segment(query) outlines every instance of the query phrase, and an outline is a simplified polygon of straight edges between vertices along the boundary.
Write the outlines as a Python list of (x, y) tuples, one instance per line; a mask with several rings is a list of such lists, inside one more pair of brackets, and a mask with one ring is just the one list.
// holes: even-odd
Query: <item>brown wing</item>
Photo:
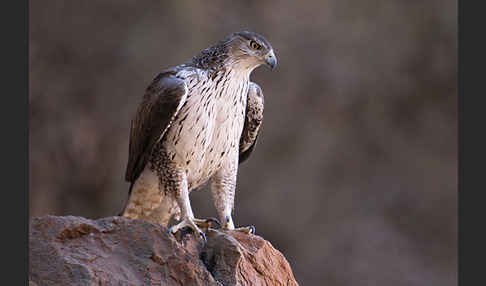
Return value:
[(143, 170), (154, 146), (163, 136), (186, 99), (187, 93), (187, 86), (183, 81), (173, 76), (174, 71), (166, 71), (158, 75), (146, 90), (143, 100), (138, 109), (135, 118), (131, 121), (131, 126), (129, 148), (129, 156), (125, 176), (126, 181), (133, 183), (139, 176)]
[(256, 83), (250, 82), (248, 94), (246, 112), (244, 125), (242, 133), (240, 140), (239, 153), (239, 163), (241, 163), (248, 159), (254, 148), (257, 141), (258, 134), (263, 120), (264, 102), (263, 95), (261, 89)]

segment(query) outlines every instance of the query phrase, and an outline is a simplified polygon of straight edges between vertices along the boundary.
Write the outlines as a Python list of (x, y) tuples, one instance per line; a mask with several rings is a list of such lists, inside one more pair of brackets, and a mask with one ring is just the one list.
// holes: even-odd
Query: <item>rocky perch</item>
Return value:
[(62, 217), (54, 216), (31, 218), (29, 229), (29, 285), (199, 285), (298, 285), (290, 267), (284, 256), (267, 241), (256, 235), (249, 235), (235, 231), (227, 231), (209, 230), (207, 234), (207, 243), (197, 240), (194, 235), (174, 236), (168, 233), (167, 229), (153, 223), (137, 220), (130, 220), (119, 217), (110, 217), (94, 220), (71, 216)]

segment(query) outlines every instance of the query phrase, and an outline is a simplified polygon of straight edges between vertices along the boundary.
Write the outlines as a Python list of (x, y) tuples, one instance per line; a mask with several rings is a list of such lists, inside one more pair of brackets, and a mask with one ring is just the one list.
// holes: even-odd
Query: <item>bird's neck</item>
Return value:
[(249, 78), (252, 70), (239, 68), (235, 67), (227, 66), (225, 68), (218, 71), (217, 73), (222, 75), (222, 77), (226, 78), (230, 81), (238, 81), (236, 82), (245, 81), (249, 81)]
[(261, 64), (255, 61), (250, 61), (246, 59), (243, 60), (241, 59), (228, 58), (225, 62), (225, 67), (235, 71), (235, 73), (239, 75), (243, 75), (249, 78), (250, 75), (252, 71), (260, 65)]

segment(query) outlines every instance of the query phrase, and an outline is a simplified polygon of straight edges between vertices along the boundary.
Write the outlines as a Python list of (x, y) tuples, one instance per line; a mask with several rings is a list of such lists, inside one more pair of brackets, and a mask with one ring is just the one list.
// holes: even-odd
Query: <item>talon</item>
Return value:
[(227, 230), (233, 230), (234, 228), (234, 226), (231, 216), (226, 216), (225, 219), (226, 220), (225, 224), (223, 228)]
[(199, 222), (204, 220), (200, 220), (193, 218), (185, 218), (179, 223), (175, 225), (170, 227), (169, 231), (173, 234), (177, 233), (180, 230), (182, 235), (184, 231), (183, 229), (188, 228), (188, 231), (191, 231), (195, 234), (199, 234), (205, 241), (206, 239), (204, 233), (201, 231), (197, 225), (198, 221)]
[(205, 241), (203, 242), (207, 242), (207, 240), (206, 236), (203, 232), (199, 232), (200, 237)]
[(244, 227), (240, 227), (233, 230), (241, 232), (248, 234), (255, 234), (255, 228), (252, 224), (251, 226)]

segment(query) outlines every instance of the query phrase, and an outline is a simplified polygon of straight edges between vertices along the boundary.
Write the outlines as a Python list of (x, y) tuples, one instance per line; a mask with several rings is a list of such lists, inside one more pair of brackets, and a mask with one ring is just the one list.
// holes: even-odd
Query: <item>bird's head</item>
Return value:
[(216, 70), (230, 67), (234, 70), (238, 70), (244, 73), (249, 73), (255, 68), (263, 64), (268, 66), (273, 69), (277, 65), (277, 60), (272, 47), (268, 41), (262, 36), (252, 32), (246, 31), (232, 34), (225, 39), (210, 47), (203, 50), (192, 59), (190, 64), (203, 69), (212, 69)]
[(277, 65), (277, 59), (273, 49), (269, 42), (262, 36), (256, 33), (245, 31), (230, 35), (224, 42), (227, 48), (227, 52), (230, 60), (229, 63), (235, 66), (251, 71), (255, 68), (263, 64), (266, 65), (272, 69)]

